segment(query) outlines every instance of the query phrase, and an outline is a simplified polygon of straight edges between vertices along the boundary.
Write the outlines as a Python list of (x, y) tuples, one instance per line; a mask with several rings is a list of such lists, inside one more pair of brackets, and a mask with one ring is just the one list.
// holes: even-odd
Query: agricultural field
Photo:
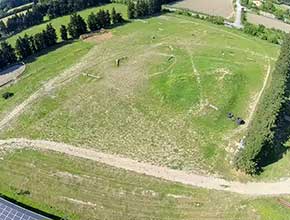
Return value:
[[(111, 30), (111, 38), (99, 39), (88, 44), (97, 44), (82, 59), (86, 63), (76, 69), (80, 76), (45, 95), (26, 110), (8, 129), (1, 132), (1, 139), (16, 137), (20, 138), (43, 139), (72, 144), (78, 146), (90, 147), (98, 150), (180, 170), (186, 170), (204, 173), (215, 173), (229, 177), (233, 176), (230, 160), (239, 139), (243, 136), (254, 109), (266, 77), (271, 71), (278, 53), (278, 47), (245, 35), (241, 32), (214, 25), (188, 17), (171, 14), (167, 14), (158, 17), (135, 21)], [(246, 120), (247, 124), (240, 128), (232, 121), (227, 118), (228, 111)], [(75, 66), (66, 71), (76, 71)], [(118, 68), (115, 63), (119, 59), (120, 63)], [(78, 42), (81, 46), (85, 42)]]
[[(46, 28), (47, 23), (51, 23), (53, 26), (57, 31), (58, 36), (60, 39), (60, 34), (59, 30), (61, 25), (67, 25), (69, 22), (70, 18), (69, 14), (68, 16), (58, 17), (60, 18), (53, 19), (42, 24), (34, 26), (30, 28), (26, 29), (19, 33), (10, 37), (7, 41), (13, 45), (14, 45), (19, 35), (20, 36), (24, 36), (25, 34), (32, 35), (40, 32)], [(79, 12), (78, 13), (86, 20), (89, 14), (93, 12), (98, 12), (100, 8), (111, 11), (112, 8), (115, 7), (117, 12), (118, 12), (122, 13), (126, 18), (126, 7), (125, 5), (117, 4), (111, 4), (103, 6), (90, 8)]]
[(247, 13), (247, 19), (249, 23), (251, 23), (259, 25), (259, 24), (263, 25), (268, 28), (273, 28), (278, 29), (284, 31), (288, 33), (290, 32), (290, 24), (284, 23), (284, 22), (277, 19), (270, 18), (263, 16), (252, 13)]
[(183, 185), (172, 183), (149, 177), (117, 169), (86, 160), (68, 157), (64, 155), (48, 152), (41, 152), (30, 150), (18, 150), (5, 155), (0, 162), (0, 191), (6, 195), (14, 198), (23, 203), (55, 215), (72, 220), (90, 220), (93, 216), (99, 219), (221, 219), (232, 219), (253, 220), (257, 219), (270, 220), (289, 220), (290, 210), (280, 204), (277, 199), (282, 198), (289, 202), (288, 197), (269, 198), (265, 197), (255, 198), (234, 194), (188, 187)]
[(195, 12), (200, 12), (206, 14), (217, 16), (221, 16), (225, 18), (230, 19), (234, 14), (234, 10), (233, 1), (231, 0), (193, 0), (195, 1), (189, 0), (180, 0), (182, 1), (177, 1), (177, 2), (170, 5), (171, 6), (177, 8), (188, 9)]

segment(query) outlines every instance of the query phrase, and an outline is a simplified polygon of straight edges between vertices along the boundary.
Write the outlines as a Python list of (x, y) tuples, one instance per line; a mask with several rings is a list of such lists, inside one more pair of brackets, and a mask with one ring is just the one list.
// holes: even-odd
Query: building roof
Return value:
[(29, 210), (25, 209), (6, 200), (0, 197), (0, 220), (46, 220), (50, 219), (39, 214), (33, 212)]

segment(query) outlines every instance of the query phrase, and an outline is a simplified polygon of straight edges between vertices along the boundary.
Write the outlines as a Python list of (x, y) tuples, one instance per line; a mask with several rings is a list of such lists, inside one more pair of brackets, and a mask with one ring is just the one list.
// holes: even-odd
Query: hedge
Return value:
[(235, 164), (238, 169), (252, 175), (258, 173), (261, 169), (262, 164), (265, 164), (265, 160), (268, 160), (271, 155), (275, 152), (279, 140), (276, 139), (279, 129), (277, 129), (281, 113), (282, 113), (285, 106), (286, 94), (289, 89), (290, 61), (290, 35), (287, 33), (283, 42), (278, 60), (277, 60), (275, 69), (272, 74), (272, 78), (268, 87), (265, 91), (259, 104), (253, 120), (251, 123), (247, 133), (245, 142), (246, 144), (244, 149), (243, 149), (236, 155)]

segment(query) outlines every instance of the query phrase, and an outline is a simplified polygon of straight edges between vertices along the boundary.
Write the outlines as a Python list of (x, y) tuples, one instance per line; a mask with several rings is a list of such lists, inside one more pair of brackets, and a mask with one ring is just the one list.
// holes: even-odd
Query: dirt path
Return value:
[(209, 176), (204, 176), (172, 169), (139, 162), (135, 161), (131, 159), (125, 158), (119, 156), (102, 153), (97, 151), (85, 148), (80, 148), (65, 144), (39, 140), (15, 139), (8, 140), (0, 140), (0, 149), (31, 148), (39, 150), (45, 150), (57, 152), (72, 156), (91, 160), (119, 168), (150, 176), (184, 184), (196, 187), (225, 191), (255, 196), (264, 195), (269, 195), (290, 194), (290, 179), (278, 182), (269, 183), (259, 182), (255, 183), (253, 182), (245, 183), (235, 182)]

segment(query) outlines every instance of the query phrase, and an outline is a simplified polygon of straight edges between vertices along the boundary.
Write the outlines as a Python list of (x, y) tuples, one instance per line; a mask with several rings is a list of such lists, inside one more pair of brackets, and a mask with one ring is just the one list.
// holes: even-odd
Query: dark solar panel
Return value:
[(32, 212), (14, 204), (7, 201), (1, 198), (0, 199), (0, 220), (45, 220), (49, 219), (36, 213)]

